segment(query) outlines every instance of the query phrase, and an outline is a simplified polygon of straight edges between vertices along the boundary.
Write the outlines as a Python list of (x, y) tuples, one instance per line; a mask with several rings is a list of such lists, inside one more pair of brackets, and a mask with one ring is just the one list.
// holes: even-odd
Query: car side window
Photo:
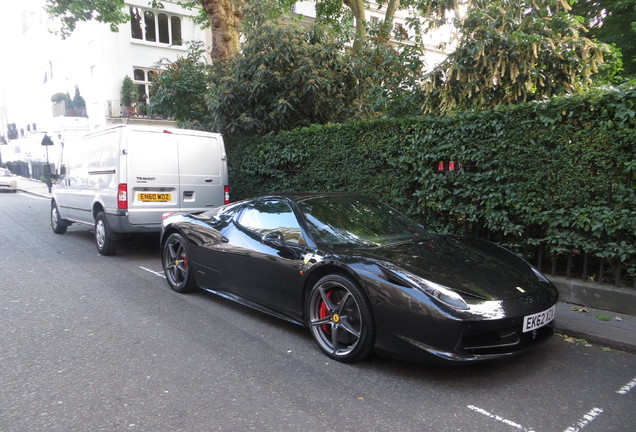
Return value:
[(292, 208), (286, 202), (279, 200), (260, 200), (246, 205), (239, 217), (237, 222), (245, 228), (256, 233), (260, 236), (276, 231), (282, 234), (286, 243), (293, 245), (302, 245), (306, 244), (302, 236), (301, 229)]

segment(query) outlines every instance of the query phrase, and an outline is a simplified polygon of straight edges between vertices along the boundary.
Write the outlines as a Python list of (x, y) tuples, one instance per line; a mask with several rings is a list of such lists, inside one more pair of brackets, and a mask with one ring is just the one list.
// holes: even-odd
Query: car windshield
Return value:
[(304, 200), (298, 203), (298, 208), (303, 215), (309, 231), (318, 244), (335, 246), (375, 247), (398, 243), (418, 241), (429, 237), (426, 231), (419, 225), (401, 213), (388, 206), (364, 197), (348, 196), (324, 196)]

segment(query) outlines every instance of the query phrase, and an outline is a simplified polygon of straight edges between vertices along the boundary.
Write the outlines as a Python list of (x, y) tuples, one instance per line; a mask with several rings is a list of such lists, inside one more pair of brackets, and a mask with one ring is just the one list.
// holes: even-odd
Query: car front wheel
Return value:
[(335, 274), (323, 277), (315, 284), (310, 293), (307, 304), (308, 322), (313, 338), (324, 353), (336, 360), (344, 362), (352, 362), (362, 360), (372, 353), (375, 336), (375, 326), (369, 301), (359, 285), (349, 278), (345, 276)]

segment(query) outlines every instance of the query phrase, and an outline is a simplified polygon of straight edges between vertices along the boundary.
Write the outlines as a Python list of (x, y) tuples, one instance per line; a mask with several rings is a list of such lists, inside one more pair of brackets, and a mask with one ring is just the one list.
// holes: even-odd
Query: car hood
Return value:
[(374, 261), (378, 265), (387, 262), (422, 278), (445, 286), (458, 292), (486, 300), (503, 300), (525, 296), (551, 284), (546, 279), (539, 276), (528, 263), (511, 252), (495, 244), (477, 239), (441, 236), (436, 236), (428, 240), (411, 243), (385, 246), (371, 249), (358, 249), (356, 253)]

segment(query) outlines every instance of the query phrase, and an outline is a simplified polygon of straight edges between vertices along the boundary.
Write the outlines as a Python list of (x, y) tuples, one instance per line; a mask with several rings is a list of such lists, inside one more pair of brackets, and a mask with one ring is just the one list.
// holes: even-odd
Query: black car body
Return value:
[(328, 356), (343, 361), (360, 360), (373, 352), (416, 361), (445, 361), (468, 362), (507, 357), (521, 352), (553, 334), (554, 307), (558, 297), (557, 288), (523, 259), (496, 244), (477, 239), (429, 234), (420, 226), (392, 208), (361, 196), (342, 194), (285, 194), (247, 200), (195, 214), (173, 214), (164, 219), (161, 239), (163, 264), (169, 284), (180, 293), (199, 287), (309, 328), (318, 345)]

